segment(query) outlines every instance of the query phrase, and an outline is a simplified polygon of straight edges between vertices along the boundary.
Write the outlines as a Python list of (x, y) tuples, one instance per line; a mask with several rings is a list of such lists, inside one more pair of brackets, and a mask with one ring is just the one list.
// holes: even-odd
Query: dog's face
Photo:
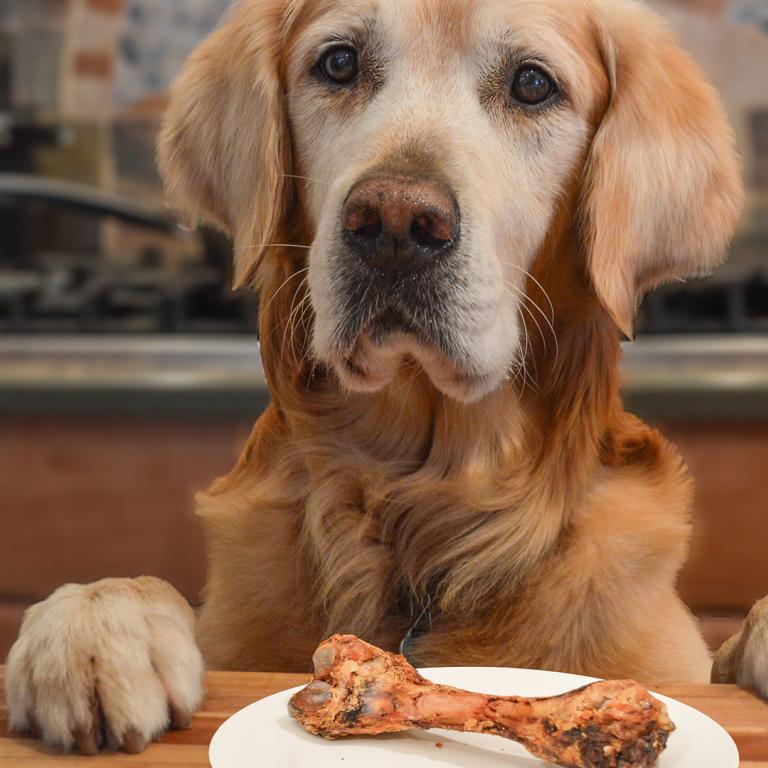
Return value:
[(297, 205), (312, 234), (307, 269), (314, 317), (313, 351), (351, 390), (376, 391), (390, 383), (406, 356), (415, 359), (442, 393), (469, 402), (498, 387), (522, 360), (521, 317), (528, 275), (564, 198), (577, 187), (573, 248), (581, 251), (596, 292), (623, 331), (629, 330), (638, 295), (651, 284), (711, 269), (730, 234), (741, 201), (732, 140), (716, 98), (655, 17), (640, 6), (619, 0), (362, 0), (350, 1), (244, 0), (222, 29), (193, 56), (177, 86), (161, 142), (160, 159), (171, 194), (181, 205), (218, 224), (235, 238), (241, 280), (250, 275)]
[(589, 117), (600, 94), (596, 75), (600, 64), (596, 48), (575, 31), (589, 27), (561, 4), (536, 0), (453, 2), (378, 1), (326, 5), (299, 33), (288, 60), (288, 103), (299, 173), (307, 176), (306, 207), (316, 234), (309, 258), (310, 289), (315, 316), (314, 349), (319, 358), (332, 364), (349, 389), (378, 390), (390, 381), (406, 354), (416, 359), (439, 389), (461, 400), (474, 399), (496, 387), (518, 361), (522, 350), (519, 314), (528, 270), (546, 236), (562, 191), (582, 161), (590, 134)]

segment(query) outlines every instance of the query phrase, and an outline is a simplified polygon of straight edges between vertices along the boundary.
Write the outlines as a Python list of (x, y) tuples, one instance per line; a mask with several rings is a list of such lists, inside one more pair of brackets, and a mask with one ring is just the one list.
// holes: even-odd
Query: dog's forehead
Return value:
[(294, 11), (291, 15), (297, 22), (294, 32), (300, 36), (337, 32), (341, 29), (366, 25), (377, 29), (404, 44), (421, 44), (429, 40), (440, 40), (444, 51), (461, 51), (488, 40), (514, 38), (524, 44), (534, 40), (544, 44), (561, 45), (563, 41), (577, 45), (587, 43), (591, 0), (583, 0), (489, 0), (360, 0), (317, 0), (305, 4), (301, 12)]

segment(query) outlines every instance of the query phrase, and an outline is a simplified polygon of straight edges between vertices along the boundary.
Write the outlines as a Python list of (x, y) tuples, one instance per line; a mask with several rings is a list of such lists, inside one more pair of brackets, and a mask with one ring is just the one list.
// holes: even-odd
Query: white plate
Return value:
[[(209, 758), (213, 768), (394, 768), (436, 768), (440, 766), (460, 766), (464, 768), (541, 768), (546, 764), (530, 756), (521, 746), (500, 737), (435, 730), (427, 732), (416, 731), (372, 737), (359, 737), (330, 741), (308, 734), (287, 713), (287, 701), (299, 688), (277, 694), (248, 706), (227, 720), (216, 733), (210, 746)], [(659, 763), (659, 768), (739, 768), (739, 755), (733, 740), (717, 723), (693, 708), (670, 698), (659, 696), (668, 706), (670, 717), (677, 726)], [(545, 671), (502, 668), (442, 668), (420, 670), (428, 680), (469, 690), (497, 695), (548, 696), (561, 694), (595, 681), (591, 678)]]

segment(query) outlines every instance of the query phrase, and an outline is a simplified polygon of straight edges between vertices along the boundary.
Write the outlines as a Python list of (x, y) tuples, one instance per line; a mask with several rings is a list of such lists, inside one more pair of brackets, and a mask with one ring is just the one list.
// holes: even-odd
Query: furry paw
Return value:
[(142, 751), (148, 743), (170, 727), (187, 727), (203, 696), (203, 662), (195, 640), (193, 610), (167, 582), (145, 576), (139, 579), (109, 579), (88, 585), (66, 585), (27, 611), (19, 636), (8, 657), (6, 679), (9, 726), (14, 731), (31, 733), (56, 749), (68, 751), (76, 747), (84, 754), (95, 754), (101, 749), (121, 749), (133, 753)]
[(753, 689), (765, 698), (768, 698), (768, 597), (754, 606), (747, 618), (742, 632), (729, 639), (720, 649), (715, 657), (712, 673), (712, 681), (718, 683), (733, 683)]

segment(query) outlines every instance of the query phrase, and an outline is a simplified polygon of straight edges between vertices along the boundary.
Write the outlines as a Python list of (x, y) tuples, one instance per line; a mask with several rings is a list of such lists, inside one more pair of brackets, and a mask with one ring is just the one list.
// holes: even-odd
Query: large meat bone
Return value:
[(567, 768), (650, 768), (655, 765), (674, 727), (667, 715), (666, 707), (634, 681), (605, 681), (553, 698), (525, 698), (482, 695), (432, 683), (422, 677), (403, 657), (380, 650), (350, 635), (336, 635), (322, 644), (314, 654), (315, 677), (309, 685), (290, 699), (289, 712), (307, 731), (330, 739), (355, 735), (374, 735), (417, 728), (438, 728), (499, 735), (522, 743), (534, 756)]

